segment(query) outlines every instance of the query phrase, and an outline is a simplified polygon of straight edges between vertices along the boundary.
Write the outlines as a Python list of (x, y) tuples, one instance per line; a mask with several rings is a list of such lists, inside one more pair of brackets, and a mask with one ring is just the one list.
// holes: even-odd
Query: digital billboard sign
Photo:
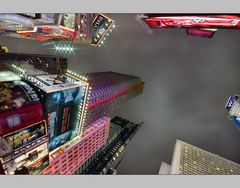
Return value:
[(63, 21), (62, 19), (64, 27), (70, 28), (71, 29), (75, 29), (75, 14), (73, 13), (69, 14), (63, 14)]
[(32, 86), (20, 80), (16, 80), (14, 81), (4, 82), (0, 82), (0, 136), (15, 131), (19, 129), (38, 122), (43, 120), (44, 118), (43, 106), (42, 105), (40, 99), (35, 91)]
[(93, 15), (89, 13), (78, 13), (76, 14), (75, 15), (75, 22), (76, 30), (75, 28), (76, 36), (75, 41), (80, 41), (90, 43), (92, 42), (92, 37)]
[[(19, 156), (13, 159), (6, 157), (1, 159), (2, 161), (2, 165), (5, 174), (15, 174), (16, 171), (18, 171), (18, 169), (24, 166), (30, 170), (30, 174), (34, 174), (37, 172), (36, 171), (42, 170), (44, 170), (40, 168), (46, 168), (49, 164), (48, 146), (47, 142), (45, 142), (37, 147), (27, 152), (26, 152)], [(43, 161), (38, 161), (41, 160)]]
[(46, 156), (40, 159), (34, 163), (29, 166), (28, 166), (30, 173), (31, 174), (35, 174), (33, 175), (38, 174), (39, 174), (45, 169), (49, 166), (49, 155), (46, 155)]
[(18, 149), (25, 145), (30, 143), (42, 137), (47, 135), (47, 131), (45, 121), (38, 123), (22, 129), (4, 136), (3, 137), (7, 142), (13, 149)]
[(68, 39), (73, 40), (75, 36), (75, 31), (76, 30), (65, 27), (57, 25), (43, 25), (39, 26), (35, 26), (33, 31), (17, 31), (17, 33), (23, 37), (33, 39), (40, 41), (42, 41), (54, 39)]
[(24, 82), (19, 80), (15, 81), (5, 82), (0, 82), (0, 112), (4, 112), (17, 109), (23, 108), (23, 107), (38, 103), (40, 102), (40, 100), (34, 89), (31, 86)]
[(35, 80), (36, 82), (40, 82), (42, 84), (38, 87), (42, 90), (47, 93), (51, 93), (56, 92), (61, 90), (72, 89), (70, 88), (75, 88), (79, 87), (79, 84), (74, 83), (66, 79), (66, 77), (57, 75), (41, 75), (39, 76), (35, 76)]
[(79, 107), (82, 103), (80, 102), (85, 99), (83, 98), (85, 97), (81, 87), (80, 86), (76, 88), (59, 91), (47, 94), (46, 101), (46, 110), (48, 118), (48, 131), (50, 140), (49, 143), (49, 150), (51, 151), (58, 147), (62, 145), (73, 138), (78, 135), (79, 125), (80, 122), (78, 121), (77, 120), (80, 114)]
[(101, 14), (98, 14), (94, 19), (93, 23), (92, 36), (92, 43), (93, 45), (97, 45), (102, 39), (103, 37), (111, 26), (112, 26), (113, 22), (114, 21), (105, 16)]

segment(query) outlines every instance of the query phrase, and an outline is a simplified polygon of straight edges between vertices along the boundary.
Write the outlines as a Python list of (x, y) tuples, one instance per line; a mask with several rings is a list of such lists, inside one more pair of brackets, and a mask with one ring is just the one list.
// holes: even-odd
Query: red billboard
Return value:
[(43, 107), (38, 96), (35, 91), (31, 86), (24, 82), (19, 80), (7, 82), (0, 82), (0, 136), (13, 132), (19, 129), (38, 122), (44, 120), (44, 116)]
[(39, 26), (35, 26), (35, 29), (32, 31), (22, 31), (16, 32), (23, 37), (33, 39), (40, 41), (42, 41), (54, 39), (66, 39), (73, 40), (75, 37), (75, 31), (76, 30), (65, 27), (56, 25), (43, 25)]
[(150, 14), (145, 17), (143, 17), (143, 19), (150, 27), (155, 28), (217, 28), (229, 28), (231, 29), (240, 27), (240, 17), (237, 15), (200, 15), (202, 14), (196, 15), (166, 15), (157, 14), (159, 15), (152, 15)]

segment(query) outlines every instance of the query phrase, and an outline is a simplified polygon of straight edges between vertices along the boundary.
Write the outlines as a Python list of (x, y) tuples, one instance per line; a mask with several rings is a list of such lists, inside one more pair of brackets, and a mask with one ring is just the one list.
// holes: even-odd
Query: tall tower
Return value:
[(133, 76), (112, 72), (89, 73), (81, 75), (67, 69), (67, 63), (66, 59), (38, 55), (34, 55), (10, 53), (0, 53), (0, 64), (3, 69), (0, 70), (0, 92), (1, 96), (0, 107), (0, 155), (1, 167), (5, 174), (12, 174), (24, 172), (20, 169), (28, 169), (29, 174), (72, 174), (103, 146), (107, 144), (110, 126), (110, 119), (112, 112), (132, 98), (142, 93), (144, 84), (140, 78)]
[[(219, 156), (206, 151), (189, 144), (179, 140), (177, 140), (175, 146), (172, 159), (172, 162), (170, 166), (165, 163), (162, 163), (160, 171), (161, 172), (165, 171), (168, 174), (191, 175), (239, 175), (240, 173), (240, 165), (236, 163), (226, 159)], [(167, 169), (168, 170), (163, 170), (163, 168)]]
[(90, 124), (94, 122), (101, 117), (105, 116), (110, 117), (112, 113), (123, 105), (129, 100), (137, 96), (142, 93), (143, 89), (144, 83), (141, 78), (129, 75), (112, 72), (101, 72), (99, 73), (94, 73), (86, 74), (87, 80), (89, 84), (89, 92), (87, 102), (85, 109), (86, 118), (84, 122), (84, 128), (87, 128)]

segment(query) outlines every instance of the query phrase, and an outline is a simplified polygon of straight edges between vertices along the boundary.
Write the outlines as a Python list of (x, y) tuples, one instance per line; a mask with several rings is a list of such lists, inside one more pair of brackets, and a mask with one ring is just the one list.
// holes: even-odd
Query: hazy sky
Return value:
[[(69, 57), (69, 66), (80, 72), (113, 71), (140, 76), (146, 84), (144, 89), (144, 93), (123, 106), (116, 114), (135, 122), (145, 122), (144, 126), (138, 132), (129, 145), (125, 158), (119, 166), (118, 173), (123, 174), (157, 174), (162, 160), (170, 164), (176, 138), (236, 162), (240, 163), (240, 132), (227, 117), (227, 112), (224, 107), (229, 95), (240, 94), (240, 55), (239, 51), (240, 35), (240, 30), (219, 30), (212, 39), (195, 37), (186, 35), (185, 30), (171, 29), (157, 30), (150, 36), (135, 20), (135, 14), (112, 14), (112, 18), (116, 20), (116, 29), (107, 40), (105, 47), (97, 48), (86, 46), (80, 46), (75, 55)], [(49, 49), (37, 42), (29, 40), (12, 39), (0, 37), (0, 44), (8, 44), (10, 51), (36, 53), (53, 54), (53, 50)]]

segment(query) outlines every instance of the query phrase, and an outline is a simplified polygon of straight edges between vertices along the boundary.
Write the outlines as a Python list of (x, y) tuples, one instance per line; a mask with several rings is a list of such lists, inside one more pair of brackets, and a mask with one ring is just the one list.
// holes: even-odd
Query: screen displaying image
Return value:
[(46, 104), (47, 104), (46, 108), (48, 115), (48, 132), (50, 139), (49, 145), (49, 149), (50, 151), (56, 148), (70, 140), (76, 136), (77, 136), (80, 122), (76, 121), (78, 118), (80, 112), (79, 111), (79, 106), (81, 102), (84, 98), (84, 94), (80, 86), (79, 87), (72, 89), (65, 90), (52, 93), (47, 95)]
[[(75, 87), (75, 88), (79, 86), (78, 84), (71, 82), (70, 81), (65, 78), (67, 77), (56, 75), (39, 75), (41, 76), (37, 76), (34, 78), (38, 80), (37, 81), (41, 82), (42, 84), (40, 87), (41, 89), (47, 93), (52, 93), (55, 91), (58, 92), (56, 91), (62, 90), (66, 90)], [(48, 94), (50, 95), (52, 94)]]
[(49, 151), (51, 151), (60, 146), (64, 144), (68, 141), (75, 137), (76, 135), (77, 137), (77, 130), (71, 130), (73, 131), (69, 131), (62, 134), (58, 136), (57, 136), (50, 140), (49, 145), (48, 144)]
[(49, 156), (47, 155), (41, 159), (37, 161), (33, 164), (28, 167), (30, 171), (30, 174), (38, 174), (42, 172), (43, 170), (49, 166)]
[(25, 82), (18, 80), (15, 81), (5, 82), (0, 82), (0, 112), (4, 112), (17, 109), (23, 108), (24, 106), (28, 106), (33, 104), (40, 103), (40, 100), (37, 95), (33, 88)]
[(73, 29), (75, 28), (75, 14), (64, 14), (63, 17), (63, 26), (68, 28)]
[(33, 168), (38, 166), (36, 163), (39, 162), (39, 166), (40, 168), (41, 166), (39, 160), (43, 159), (42, 164), (43, 162), (42, 168), (44, 165), (44, 168), (47, 167), (49, 162), (48, 161), (49, 157), (48, 156), (48, 146), (47, 142), (46, 142), (35, 148), (34, 149), (24, 153), (18, 157), (11, 160), (5, 159), (4, 157), (3, 162), (6, 175), (7, 174), (15, 174), (17, 169), (24, 167), (28, 168), (30, 170), (30, 174), (35, 172), (33, 171), (37, 170), (37, 168)]
[(23, 129), (8, 135), (4, 136), (5, 139), (8, 143), (10, 145), (15, 149), (17, 149), (29, 143), (46, 135), (47, 133), (46, 131), (46, 127), (45, 122), (41, 122), (39, 123), (34, 125)]
[(35, 91), (31, 86), (24, 82), (19, 80), (4, 82), (0, 82), (0, 136), (5, 135), (9, 133), (36, 123), (43, 120), (44, 118), (43, 106), (38, 96)]
[(98, 14), (95, 18), (93, 24), (92, 40), (92, 44), (98, 44), (107, 31), (111, 26), (113, 23), (114, 22), (110, 19), (106, 17), (101, 14)]

